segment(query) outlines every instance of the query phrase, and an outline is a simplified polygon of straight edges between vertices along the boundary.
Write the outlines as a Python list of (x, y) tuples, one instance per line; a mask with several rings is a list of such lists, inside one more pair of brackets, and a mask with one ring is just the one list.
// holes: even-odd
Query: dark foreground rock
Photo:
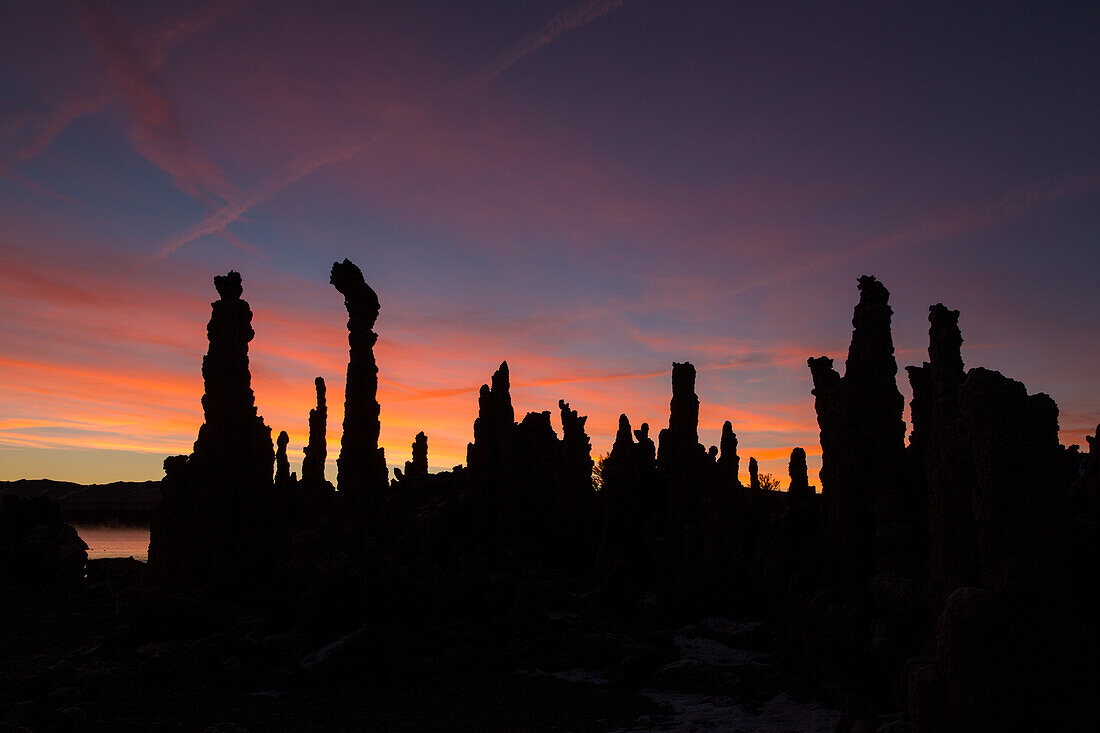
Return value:
[[(133, 561), (96, 561), (88, 583), (60, 606), (37, 596), (26, 597), (26, 624), (0, 630), (0, 724), (37, 730), (218, 730), (333, 729), (426, 731), (443, 729), (534, 730), (642, 730), (683, 724), (685, 699), (697, 715), (702, 708), (765, 724), (779, 716), (814, 716), (834, 723), (839, 714), (811, 701), (790, 699), (768, 658), (769, 637), (760, 625), (710, 619), (688, 628), (638, 627), (625, 629), (607, 621), (597, 606), (557, 573), (529, 575), (505, 615), (507, 624), (485, 620), (455, 624), (439, 618), (414, 624), (370, 622), (333, 637), (254, 609), (208, 602), (149, 588)], [(767, 717), (752, 711), (766, 707)]]
[(47, 497), (41, 496), (29, 499), (9, 495), (0, 498), (0, 591), (13, 595), (20, 590), (47, 588), (77, 588), (82, 581), (88, 548), (72, 527), (62, 521), (59, 503)]

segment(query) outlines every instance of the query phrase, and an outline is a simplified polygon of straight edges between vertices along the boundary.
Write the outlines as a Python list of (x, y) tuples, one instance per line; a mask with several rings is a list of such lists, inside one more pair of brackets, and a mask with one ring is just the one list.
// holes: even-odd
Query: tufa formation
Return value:
[[(319, 377), (300, 483), (289, 470), (286, 432), (279, 433), (277, 465), (270, 430), (257, 414), (247, 366), (252, 317), (236, 273), (218, 277), (204, 365), (204, 420), (192, 455), (168, 457), (150, 546), (149, 575), (162, 590), (262, 609), (265, 618), (286, 620), (314, 640), (333, 639), (308, 664), (333, 654), (342, 660), (329, 681), (358, 674), (389, 675), (425, 639), (458, 638), (480, 628), (482, 648), (507, 656), (507, 669), (599, 669), (623, 689), (667, 688), (718, 694), (774, 694), (775, 679), (843, 705), (837, 730), (1094, 729), (1099, 722), (1094, 700), (1100, 592), (1097, 433), (1086, 455), (1058, 443), (1058, 409), (1050, 398), (992, 370), (963, 368), (959, 314), (938, 303), (929, 310), (929, 361), (909, 368), (912, 424), (907, 445), (887, 289), (872, 276), (859, 277), (851, 343), (842, 377), (827, 355), (808, 359), (822, 454), (821, 493), (809, 481), (805, 449), (790, 451), (788, 491), (762, 491), (756, 458), (748, 460), (749, 486), (740, 484), (737, 435), (726, 420), (716, 449), (699, 444), (699, 402), (692, 363), (673, 363), (668, 424), (653, 441), (646, 421), (636, 431), (623, 413), (609, 454), (594, 464), (585, 417), (566, 403), (516, 419), (505, 361), (480, 390), (466, 466), (429, 475), (425, 432), (416, 434), (411, 458), (389, 483), (379, 439), (378, 370), (373, 351), (380, 302), (357, 266), (346, 260), (333, 265), (331, 278), (348, 311), (349, 347), (345, 415), (335, 495), (324, 479), (326, 410), (324, 381)], [(688, 629), (714, 643), (767, 651), (770, 662), (732, 668), (675, 656)], [(477, 664), (467, 640), (454, 658)], [(399, 647), (414, 626), (425, 637)]]

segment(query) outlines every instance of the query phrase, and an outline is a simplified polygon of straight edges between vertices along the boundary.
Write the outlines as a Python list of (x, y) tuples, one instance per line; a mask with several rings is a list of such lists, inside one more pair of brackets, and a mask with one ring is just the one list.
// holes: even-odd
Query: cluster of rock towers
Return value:
[[(904, 707), (920, 729), (938, 730), (950, 723), (1010, 722), (1019, 711), (998, 702), (1027, 692), (1028, 669), (1049, 671), (1049, 692), (1081, 663), (1072, 634), (1095, 635), (1100, 609), (1096, 553), (1072, 552), (1072, 547), (1100, 547), (1099, 429), (1087, 455), (1060, 446), (1055, 402), (994, 371), (963, 368), (958, 311), (931, 306), (929, 361), (907, 369), (913, 394), (908, 445), (890, 326), (889, 292), (875, 277), (860, 277), (853, 336), (842, 376), (827, 356), (808, 359), (822, 450), (821, 493), (809, 483), (804, 449), (791, 451), (788, 492), (762, 491), (756, 459), (748, 459), (749, 486), (739, 480), (738, 440), (730, 421), (723, 424), (719, 447), (699, 444), (695, 367), (673, 363), (669, 422), (653, 440), (647, 422), (634, 429), (624, 413), (596, 489), (585, 417), (560, 400), (561, 438), (551, 428), (551, 412), (532, 412), (516, 422), (506, 361), (481, 388), (466, 466), (429, 474), (426, 434), (416, 434), (410, 460), (389, 480), (379, 437), (378, 368), (373, 351), (380, 300), (348, 259), (332, 266), (331, 283), (345, 298), (350, 348), (336, 489), (324, 477), (327, 413), (324, 380), (319, 376), (300, 479), (290, 469), (285, 431), (274, 448), (251, 391), (247, 350), (254, 333), (237, 272), (217, 279), (204, 366), (204, 420), (191, 455), (166, 458), (162, 505), (152, 528), (149, 563), (155, 578), (174, 587), (291, 594), (287, 578), (315, 593), (335, 576), (317, 571), (329, 558), (342, 569), (338, 598), (367, 598), (364, 614), (387, 593), (382, 569), (400, 565), (431, 579), (447, 573), (474, 587), (503, 568), (554, 567), (597, 587), (600, 604), (623, 619), (635, 619), (646, 602), (675, 618), (707, 614), (748, 615), (773, 621), (791, 673), (820, 688)], [(1028, 642), (1005, 646), (1005, 634)]]
[[(153, 527), (150, 563), (159, 576), (183, 584), (201, 584), (219, 576), (263, 546), (276, 556), (275, 539), (285, 540), (303, 514), (318, 516), (317, 503), (333, 502), (337, 486), (339, 501), (366, 519), (365, 532), (376, 528), (390, 488), (383, 449), (379, 445), (378, 367), (374, 357), (380, 301), (355, 264), (347, 260), (332, 264), (330, 283), (345, 297), (349, 346), (344, 417), (335, 487), (325, 479), (327, 409), (324, 377), (316, 377), (316, 407), (308, 413), (309, 437), (299, 479), (285, 451), (290, 439), (284, 430), (272, 445), (272, 431), (258, 414), (250, 382), (248, 345), (254, 336), (251, 313), (237, 271), (214, 278), (218, 295), (208, 327), (209, 349), (203, 360), (204, 419), (191, 456), (172, 456), (165, 461), (164, 504)], [(440, 476), (436, 484), (458, 477), (476, 487), (475, 493), (492, 508), (482, 529), (495, 541), (525, 543), (537, 554), (555, 545), (541, 526), (556, 518), (566, 523), (555, 531), (569, 530), (586, 511), (594, 515), (591, 444), (585, 430), (586, 418), (560, 400), (561, 439), (553, 432), (549, 411), (528, 414), (517, 424), (510, 397), (508, 365), (505, 361), (482, 389), (466, 466)], [(630, 431), (626, 415), (621, 417), (620, 434), (609, 458), (611, 495), (617, 490), (616, 465), (628, 460), (623, 452), (637, 449), (641, 470), (677, 477), (676, 486), (705, 479), (726, 489), (743, 491), (738, 475), (737, 439), (728, 420), (723, 427), (721, 446), (707, 450), (698, 443), (699, 400), (694, 391), (695, 369), (691, 364), (673, 364), (671, 413), (668, 428), (660, 430), (658, 449), (649, 438), (647, 423), (636, 433), (640, 445), (629, 449)], [(421, 431), (412, 445), (412, 459), (395, 472), (394, 487), (429, 482), (426, 435)], [(796, 447), (791, 458), (791, 484), (796, 492), (814, 493), (807, 480), (804, 450)], [(530, 513), (517, 513), (515, 485), (525, 485)], [(679, 504), (665, 499), (657, 526), (665, 526), (669, 509)], [(225, 582), (241, 582), (238, 572)]]

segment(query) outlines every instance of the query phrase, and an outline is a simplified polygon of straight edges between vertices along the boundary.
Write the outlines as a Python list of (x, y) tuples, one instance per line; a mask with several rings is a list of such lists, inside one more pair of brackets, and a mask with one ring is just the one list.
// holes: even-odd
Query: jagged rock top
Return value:
[(789, 491), (792, 495), (802, 495), (810, 493), (808, 482), (808, 476), (807, 459), (805, 450), (800, 447), (794, 447), (790, 456), (788, 467), (789, 476), (790, 480)]
[(728, 420), (723, 423), (720, 441), (721, 450), (723, 456), (728, 458), (732, 457), (736, 457), (736, 451), (738, 442), (737, 437), (732, 428), (732, 423)]
[(612, 450), (613, 454), (617, 449), (624, 450), (633, 444), (633, 439), (631, 436), (631, 428), (628, 417), (625, 413), (619, 416), (617, 432)]
[(510, 387), (509, 382), (509, 368), (507, 362), (503, 360), (498, 369), (493, 375), (491, 381), (492, 385), (491, 390), (494, 394), (498, 394), (508, 392)]
[(887, 305), (889, 298), (889, 292), (883, 283), (877, 280), (876, 276), (868, 275), (862, 275), (858, 280), (858, 288), (860, 292), (860, 303), (876, 305)]
[(242, 279), (240, 273), (236, 271), (231, 271), (225, 275), (214, 276), (214, 285), (219, 295), (222, 300), (239, 300), (243, 293), (243, 288)]
[(859, 277), (860, 298), (853, 315), (853, 334), (846, 363), (845, 375), (849, 380), (882, 382), (884, 386), (892, 381), (897, 371), (890, 327), (892, 311), (889, 305), (889, 290), (873, 276), (866, 275)]
[(366, 283), (360, 268), (346, 258), (343, 262), (335, 262), (332, 266), (330, 276), (330, 283), (345, 297), (345, 306), (351, 311), (361, 309), (366, 312), (373, 312), (375, 319), (380, 308), (378, 296), (372, 288)]
[[(840, 376), (833, 367), (833, 360), (828, 357), (822, 356), (820, 357), (811, 357), (806, 361), (810, 369), (814, 388), (810, 393), (820, 398), (840, 381)], [(819, 394), (819, 390), (825, 391)]]
[(949, 309), (941, 303), (929, 307), (930, 336), (929, 349), (930, 362), (938, 367), (937, 371), (946, 371), (957, 372), (961, 377), (963, 370), (963, 364), (961, 356), (961, 347), (963, 340), (959, 326), (960, 311)]

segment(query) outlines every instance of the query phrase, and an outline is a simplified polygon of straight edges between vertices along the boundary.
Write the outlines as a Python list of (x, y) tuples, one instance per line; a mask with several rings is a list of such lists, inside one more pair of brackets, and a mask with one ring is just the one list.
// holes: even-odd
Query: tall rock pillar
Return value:
[(380, 428), (380, 407), (377, 401), (378, 371), (373, 349), (378, 337), (373, 329), (380, 310), (378, 296), (364, 280), (361, 270), (348, 259), (333, 264), (329, 281), (344, 297), (344, 303), (348, 313), (349, 355), (345, 392), (345, 410), (337, 475), (338, 490), (352, 496), (371, 498), (387, 485), (387, 473), (384, 455), (378, 444)]
[(315, 379), (316, 397), (316, 407), (309, 412), (309, 436), (308, 443), (304, 449), (304, 457), (302, 468), (303, 484), (310, 488), (319, 488), (324, 482), (324, 468), (327, 455), (326, 434), (327, 424), (326, 386), (323, 378), (319, 376)]
[(826, 502), (830, 538), (835, 547), (838, 566), (843, 576), (858, 587), (870, 579), (877, 567), (897, 567), (909, 564), (913, 558), (900, 556), (910, 550), (903, 526), (908, 520), (908, 476), (904, 443), (903, 400), (895, 382), (897, 370), (890, 327), (892, 313), (887, 289), (872, 276), (859, 277), (860, 298), (853, 315), (853, 334), (843, 378), (839, 376), (825, 356), (809, 360), (822, 446), (822, 492)]
[(264, 573), (272, 570), (273, 549), (279, 542), (271, 469), (275, 458), (270, 429), (258, 414), (250, 381), (248, 345), (254, 336), (250, 306), (241, 298), (243, 289), (239, 273), (232, 271), (213, 280), (220, 298), (214, 302), (208, 327), (209, 349), (202, 362), (204, 419), (191, 455), (166, 458), (161, 501), (151, 525), (149, 557), (150, 573), (162, 583), (185, 588), (209, 584), (220, 592), (243, 592), (250, 584), (261, 583)]

